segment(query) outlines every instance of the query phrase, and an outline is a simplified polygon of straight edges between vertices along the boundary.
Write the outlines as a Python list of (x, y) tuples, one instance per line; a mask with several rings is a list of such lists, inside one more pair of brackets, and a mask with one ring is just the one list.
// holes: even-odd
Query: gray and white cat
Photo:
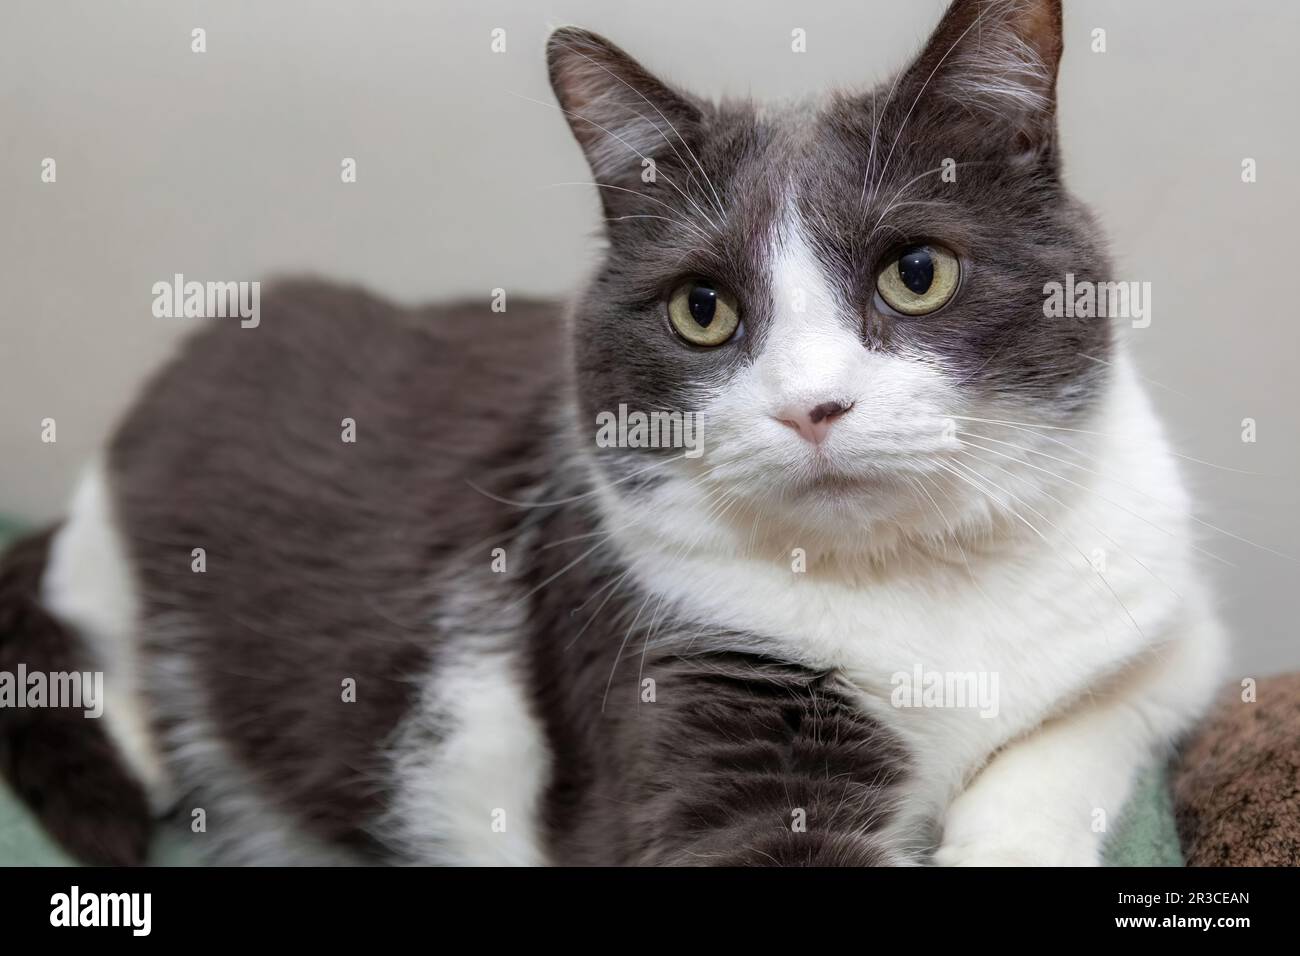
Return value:
[[(1045, 284), (1111, 278), (1098, 230), (1062, 184), (1053, 103), (1062, 39), (1059, 0), (956, 0), (915, 62), (882, 88), (784, 109), (705, 102), (669, 87), (605, 39), (561, 28), (547, 45), (552, 86), (593, 171), (606, 217), (607, 254), (571, 307), (513, 300), (504, 315), (477, 305), (403, 310), (351, 288), (288, 282), (264, 298), (257, 330), (216, 322), (153, 380), (77, 494), (65, 525), (12, 551), (0, 583), (0, 664), (96, 663), (108, 673), (105, 722), (50, 712), (3, 717), (3, 769), (61, 841), (90, 860), (140, 861), (154, 815), (206, 813), (205, 843), (221, 861), (570, 864), (1092, 864), (1135, 779), (1200, 713), (1217, 681), (1223, 640), (1194, 556), (1187, 496), (1153, 411), (1107, 320), (1044, 318)], [(699, 416), (704, 451), (597, 443), (598, 420), (620, 409)], [(340, 441), (342, 419), (355, 421), (355, 441)]]

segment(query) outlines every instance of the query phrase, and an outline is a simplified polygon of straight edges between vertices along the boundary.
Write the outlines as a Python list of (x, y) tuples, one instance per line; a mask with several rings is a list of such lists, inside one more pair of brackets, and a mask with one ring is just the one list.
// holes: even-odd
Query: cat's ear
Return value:
[(917, 60), (909, 67), (900, 83), (899, 100), (916, 103), (919, 110), (939, 103), (976, 120), (989, 136), (997, 136), (1013, 157), (1025, 159), (1050, 151), (1055, 133), (1056, 79), (1063, 46), (1061, 0), (954, 0)]
[(556, 29), (546, 45), (551, 85), (598, 182), (609, 183), (641, 176), (647, 162), (666, 153), (673, 154), (698, 127), (702, 111), (687, 98), (652, 75), (623, 50), (594, 33), (574, 27)]

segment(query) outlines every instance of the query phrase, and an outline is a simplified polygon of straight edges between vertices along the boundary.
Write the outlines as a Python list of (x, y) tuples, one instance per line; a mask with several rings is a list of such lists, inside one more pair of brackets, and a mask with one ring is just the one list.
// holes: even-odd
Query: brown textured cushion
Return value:
[(1294, 866), (1300, 863), (1300, 673), (1259, 679), (1254, 703), (1243, 702), (1241, 686), (1229, 686), (1183, 751), (1174, 768), (1174, 795), (1177, 823), (1188, 866)]

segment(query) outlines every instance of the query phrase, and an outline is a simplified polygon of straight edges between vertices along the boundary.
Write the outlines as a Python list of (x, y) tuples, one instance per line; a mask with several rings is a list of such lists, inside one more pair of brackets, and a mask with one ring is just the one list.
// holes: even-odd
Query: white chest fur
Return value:
[[(1072, 485), (1062, 482), (1052, 503), (1005, 500), (1020, 515), (1004, 538), (970, 536), (964, 544), (901, 550), (869, 567), (846, 570), (778, 552), (751, 555), (743, 526), (730, 533), (691, 503), (698, 496), (666, 484), (649, 520), (638, 519), (638, 507), (606, 490), (601, 501), (612, 527), (627, 527), (619, 536), (621, 549), (643, 587), (666, 597), (686, 619), (745, 635), (737, 640), (748, 649), (839, 672), (863, 693), (863, 704), (910, 743), (923, 779), (936, 784), (935, 800), (945, 800), (1000, 747), (1097, 689), (1113, 674), (1145, 652), (1156, 652), (1187, 616), (1202, 613), (1207, 603), (1192, 562), (1186, 498), (1153, 415), (1126, 365), (1119, 365), (1112, 395), (1095, 431), (1105, 434), (1088, 469), (1073, 471)], [(1016, 489), (1008, 478), (989, 485)]]

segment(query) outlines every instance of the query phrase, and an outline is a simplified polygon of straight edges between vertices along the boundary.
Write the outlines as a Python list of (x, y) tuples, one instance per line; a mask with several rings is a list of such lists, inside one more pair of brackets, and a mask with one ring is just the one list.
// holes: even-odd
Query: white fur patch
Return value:
[(513, 652), (470, 646), (465, 642), (438, 658), (416, 710), (401, 728), (392, 755), (396, 792), (385, 832), (389, 840), (422, 863), (445, 865), (539, 865), (547, 862), (539, 835), (538, 807), (548, 775), (549, 764), (542, 728), (531, 710), (519, 678)]
[(111, 737), (155, 802), (164, 801), (165, 775), (140, 692), (137, 644), (140, 625), (139, 598), (127, 552), (116, 525), (108, 479), (101, 464), (94, 464), (83, 477), (74, 495), (67, 520), (54, 539), (42, 584), (42, 603), (54, 615), (79, 634), (105, 673), (105, 722)]

